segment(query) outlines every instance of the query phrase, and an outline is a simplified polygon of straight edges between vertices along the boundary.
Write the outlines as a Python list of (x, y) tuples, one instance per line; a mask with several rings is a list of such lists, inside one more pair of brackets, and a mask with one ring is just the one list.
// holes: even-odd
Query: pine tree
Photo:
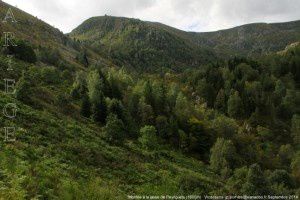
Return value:
[(101, 79), (99, 74), (97, 70), (93, 70), (95, 71), (91, 71), (88, 76), (88, 80), (87, 82), (89, 98), (92, 104), (95, 104), (98, 99), (100, 95), (99, 93), (103, 93), (103, 89), (104, 87), (102, 79)]
[(144, 85), (144, 91), (145, 103), (147, 103), (147, 104), (152, 106), (152, 108), (155, 104), (153, 92), (151, 83), (149, 82), (151, 81), (146, 81), (146, 83)]
[(87, 95), (85, 95), (82, 97), (81, 104), (81, 112), (80, 110), (81, 115), (87, 118), (89, 118), (91, 115), (91, 104), (89, 99)]
[(251, 165), (248, 171), (247, 177), (246, 179), (246, 183), (244, 183), (242, 189), (242, 193), (246, 195), (266, 195), (270, 193), (267, 182), (261, 169), (259, 165), (257, 164), (253, 164), (255, 165)]
[(124, 108), (122, 104), (119, 100), (115, 99), (112, 99), (110, 103), (109, 104), (108, 109), (108, 113), (117, 115), (118, 118), (124, 120)]
[(215, 171), (219, 173), (221, 173), (221, 169), (222, 170), (226, 168), (229, 169), (233, 169), (234, 165), (235, 167), (236, 155), (236, 150), (231, 140), (225, 140), (222, 138), (218, 138), (211, 150), (210, 163), (211, 168)]
[(238, 118), (242, 117), (244, 112), (243, 111), (242, 101), (240, 97), (239, 98), (239, 94), (237, 91), (229, 97), (228, 104), (228, 114), (229, 116), (234, 118)]
[(118, 119), (117, 115), (113, 114), (109, 114), (111, 115), (108, 115), (106, 125), (104, 129), (105, 131), (105, 137), (107, 141), (118, 144), (122, 143), (125, 138), (126, 134), (123, 122), (121, 119)]
[(224, 113), (226, 112), (226, 98), (225, 93), (223, 89), (220, 89), (217, 95), (214, 107), (216, 107), (214, 108)]
[(152, 150), (156, 149), (158, 141), (157, 140), (156, 132), (157, 132), (154, 126), (149, 126), (147, 125), (140, 129), (140, 135), (139, 141), (142, 145), (144, 149), (148, 149)]
[(95, 122), (98, 122), (104, 124), (106, 120), (107, 114), (107, 107), (106, 102), (104, 96), (102, 92), (99, 92), (97, 97), (93, 97), (95, 98), (93, 103), (92, 104), (92, 117)]

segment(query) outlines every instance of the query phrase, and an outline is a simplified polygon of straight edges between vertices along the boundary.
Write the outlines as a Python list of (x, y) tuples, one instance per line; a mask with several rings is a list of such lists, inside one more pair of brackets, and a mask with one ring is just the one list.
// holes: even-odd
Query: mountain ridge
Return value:
[[(136, 56), (144, 49), (150, 47), (152, 51), (163, 52), (156, 57), (163, 55), (161, 60), (165, 59), (169, 61), (174, 65), (183, 65), (184, 68), (188, 66), (198, 66), (216, 61), (217, 57), (225, 59), (235, 56), (259, 56), (262, 54), (274, 53), (283, 49), (288, 45), (295, 42), (300, 41), (300, 20), (290, 22), (278, 23), (255, 23), (243, 25), (228, 29), (212, 32), (188, 32), (157, 22), (151, 22), (133, 18), (106, 16), (91, 17), (73, 30), (69, 35), (82, 41), (88, 45), (99, 51), (99, 48), (113, 50), (116, 54), (120, 53), (124, 58), (124, 54), (128, 60)], [(170, 60), (169, 57), (175, 58), (179, 54), (188, 59), (180, 59)], [(142, 44), (140, 48), (131, 48), (137, 43)], [(149, 64), (160, 65), (165, 62), (155, 62)], [(152, 61), (154, 57), (143, 55)], [(151, 33), (154, 33), (154, 40), (151, 40)], [(185, 48), (184, 52), (177, 51)], [(129, 50), (123, 48), (127, 45)], [(194, 59), (195, 63), (188, 61)], [(156, 45), (157, 40), (160, 40)]]

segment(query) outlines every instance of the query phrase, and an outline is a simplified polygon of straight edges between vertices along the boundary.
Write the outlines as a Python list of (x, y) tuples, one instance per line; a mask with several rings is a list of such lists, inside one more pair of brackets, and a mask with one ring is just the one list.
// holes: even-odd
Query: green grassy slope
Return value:
[(48, 48), (56, 50), (60, 53), (63, 60), (70, 65), (75, 69), (81, 69), (83, 68), (82, 64), (75, 59), (78, 54), (82, 52), (86, 51), (89, 57), (90, 62), (94, 63), (98, 61), (106, 65), (111, 65), (111, 61), (105, 59), (101, 56), (90, 50), (89, 48), (85, 47), (62, 33), (59, 29), (55, 28), (41, 20), (25, 12), (6, 3), (1, 1), (0, 4), (0, 13), (1, 19), (5, 17), (7, 12), (10, 7), (18, 23), (11, 23), (10, 21), (7, 23), (0, 23), (0, 32), (2, 40), (4, 40), (4, 32), (11, 32), (15, 34), (15, 38), (23, 40), (31, 44), (36, 52), (41, 48)]

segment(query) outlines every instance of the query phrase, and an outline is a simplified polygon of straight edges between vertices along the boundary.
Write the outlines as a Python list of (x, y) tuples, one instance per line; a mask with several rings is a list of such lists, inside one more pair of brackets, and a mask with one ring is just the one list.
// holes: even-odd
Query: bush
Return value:
[(81, 101), (81, 115), (87, 118), (89, 118), (91, 115), (91, 104), (88, 96), (86, 95), (84, 95)]
[(236, 154), (236, 150), (231, 140), (225, 140), (222, 138), (218, 138), (211, 150), (210, 162), (211, 168), (215, 171), (219, 173), (221, 173), (221, 169), (222, 170), (226, 168), (229, 169), (233, 169), (233, 168), (235, 165), (237, 155)]
[(116, 115), (112, 114), (110, 114), (107, 118), (107, 120), (105, 128), (104, 127), (105, 133), (105, 138), (108, 142), (115, 143), (119, 144), (122, 143), (125, 138), (126, 133), (125, 130), (122, 120), (118, 119)]
[(69, 106), (70, 99), (69, 96), (68, 96), (65, 94), (60, 94), (57, 96), (56, 103), (59, 107), (60, 108), (62, 109), (60, 110), (66, 111), (67, 111), (67, 110)]
[(25, 76), (25, 74), (23, 74), (21, 78), (19, 80), (16, 85), (16, 98), (19, 100), (24, 102), (25, 103), (29, 103), (30, 101), (31, 91), (30, 87), (31, 87), (30, 83)]
[(180, 188), (184, 193), (193, 194), (201, 195), (206, 194), (208, 193), (208, 189), (206, 184), (203, 181), (196, 177), (190, 174), (186, 174), (188, 175), (184, 175), (181, 177), (180, 178), (179, 182)]
[(120, 200), (122, 199), (120, 193), (120, 191), (116, 191), (116, 186), (114, 186), (105, 182), (99, 179), (94, 179), (96, 180), (91, 180), (83, 182), (67, 181), (63, 181), (60, 186), (59, 189), (58, 194), (59, 198), (57, 199), (74, 200), (79, 200), (83, 199), (88, 200), (102, 199), (109, 200)]
[(15, 56), (15, 58), (22, 60), (29, 63), (34, 63), (38, 60), (37, 59), (36, 55), (33, 49), (29, 43), (22, 40), (18, 40), (15, 42), (17, 46), (12, 46), (12, 45), (7, 48), (7, 53)]
[(56, 84), (60, 82), (61, 81), (60, 77), (60, 73), (59, 72), (56, 68), (52, 67), (44, 67), (43, 69), (42, 67), (41, 73), (41, 77), (43, 81), (44, 82), (48, 84)]
[(40, 48), (39, 51), (38, 57), (41, 62), (52, 65), (57, 66), (58, 66), (62, 57), (59, 51), (57, 50), (56, 50), (49, 48)]
[(157, 134), (156, 128), (153, 126), (144, 126), (144, 127), (140, 129), (140, 135), (139, 141), (142, 145), (144, 149), (155, 150), (157, 147), (157, 143), (158, 143), (156, 134)]

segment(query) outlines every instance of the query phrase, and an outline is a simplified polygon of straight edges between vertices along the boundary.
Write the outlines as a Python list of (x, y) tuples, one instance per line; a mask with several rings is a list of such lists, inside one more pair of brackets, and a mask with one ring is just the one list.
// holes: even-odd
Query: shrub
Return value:
[(107, 120), (105, 128), (104, 127), (105, 133), (105, 139), (110, 142), (119, 144), (122, 143), (125, 138), (125, 129), (122, 120), (118, 119), (116, 115), (112, 114), (110, 114), (107, 118)]
[(81, 112), (80, 110), (81, 115), (87, 118), (89, 118), (91, 115), (91, 104), (88, 96), (86, 95), (84, 95), (81, 101)]
[(225, 140), (222, 138), (218, 138), (211, 150), (210, 162), (211, 168), (215, 171), (219, 173), (221, 173), (221, 170), (225, 168), (232, 169), (235, 164), (236, 158), (236, 150), (231, 140)]
[(15, 42), (17, 46), (14, 46), (10, 45), (7, 49), (8, 52), (7, 53), (15, 56), (15, 58), (22, 60), (29, 63), (34, 63), (38, 60), (37, 59), (36, 55), (33, 49), (29, 43), (22, 40), (18, 40)]
[(57, 50), (56, 50), (49, 48), (40, 48), (39, 51), (38, 57), (41, 62), (52, 65), (57, 66), (58, 66), (62, 57), (59, 51)]
[(156, 134), (157, 132), (155, 127), (153, 126), (149, 126), (147, 125), (140, 129), (140, 136), (139, 141), (142, 145), (144, 149), (147, 149), (152, 150), (156, 149), (158, 141), (157, 140)]
[(42, 81), (48, 84), (56, 84), (60, 82), (61, 81), (60, 77), (60, 73), (59, 72), (56, 68), (52, 67), (43, 67), (41, 71), (41, 75)]

